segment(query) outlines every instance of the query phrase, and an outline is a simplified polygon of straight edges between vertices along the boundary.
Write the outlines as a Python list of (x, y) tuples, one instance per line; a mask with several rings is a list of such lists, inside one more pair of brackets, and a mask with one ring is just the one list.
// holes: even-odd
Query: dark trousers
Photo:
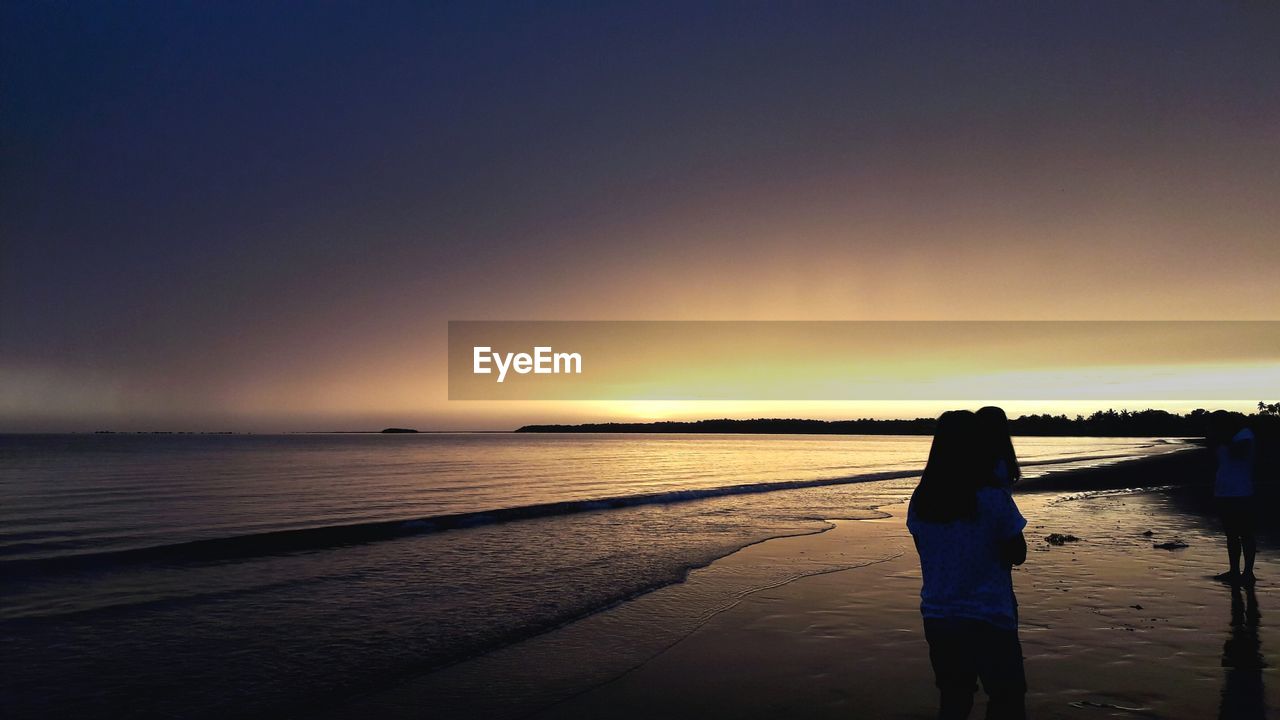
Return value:
[(1016, 629), (1003, 629), (986, 622), (961, 618), (924, 618), (924, 627), (937, 686), (940, 692), (939, 720), (966, 719), (972, 707), (979, 678), (988, 697), (986, 718), (990, 720), (1025, 719), (1025, 701), (1026, 685), (1021, 648)]

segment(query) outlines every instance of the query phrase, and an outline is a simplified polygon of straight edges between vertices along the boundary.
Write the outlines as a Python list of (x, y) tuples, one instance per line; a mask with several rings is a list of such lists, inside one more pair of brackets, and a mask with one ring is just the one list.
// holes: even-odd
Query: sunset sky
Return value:
[[(448, 402), (445, 350), (448, 320), (703, 320), (1280, 319), (1280, 4), (1252, 2), (889, 2), (839, 3), (4, 3), (0, 21), (0, 431), (126, 429), (328, 430), (406, 425), (427, 429), (504, 429), (528, 422), (715, 416), (912, 416), (940, 411), (941, 403), (816, 403)], [(1010, 411), (1087, 411), (1121, 402), (1011, 403)]]

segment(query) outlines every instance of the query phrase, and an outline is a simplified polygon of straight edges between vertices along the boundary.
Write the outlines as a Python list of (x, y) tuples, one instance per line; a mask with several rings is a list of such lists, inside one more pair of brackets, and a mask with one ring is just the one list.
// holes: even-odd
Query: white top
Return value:
[(925, 618), (944, 618), (957, 617), (981, 620), (1008, 629), (1016, 629), (1016, 606), (1010, 569), (1000, 558), (1000, 544), (1018, 536), (1027, 524), (1009, 493), (1002, 488), (986, 487), (977, 491), (978, 510), (976, 518), (940, 523), (922, 521), (914, 512), (914, 497), (907, 516), (907, 527), (914, 537), (920, 557), (923, 578), (921, 612)]
[(1244, 428), (1234, 435), (1229, 444), (1220, 445), (1216, 448), (1218, 467), (1215, 482), (1215, 497), (1248, 497), (1253, 495), (1253, 478), (1255, 451), (1255, 435), (1249, 428)]

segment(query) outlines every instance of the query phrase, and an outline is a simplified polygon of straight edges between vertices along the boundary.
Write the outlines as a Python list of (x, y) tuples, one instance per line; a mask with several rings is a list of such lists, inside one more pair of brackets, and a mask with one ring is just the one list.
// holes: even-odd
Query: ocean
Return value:
[[(6, 717), (94, 716), (189, 717), (302, 715), (528, 638), (685, 577), (689, 571), (761, 539), (825, 530), (828, 519), (877, 517), (875, 508), (903, 501), (927, 457), (930, 438), (914, 436), (431, 434), (159, 435), (0, 435), (0, 712)], [(1178, 443), (1144, 438), (1017, 438), (1026, 476), (1169, 451)]]

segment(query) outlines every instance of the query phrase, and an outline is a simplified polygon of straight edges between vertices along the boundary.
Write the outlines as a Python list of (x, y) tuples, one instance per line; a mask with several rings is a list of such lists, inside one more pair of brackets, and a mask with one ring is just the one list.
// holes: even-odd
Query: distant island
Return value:
[(419, 431), (415, 429), (403, 428), (389, 427), (391, 428), (386, 428), (380, 431), (380, 433), (387, 434), (418, 433)]
[[(846, 434), (869, 435), (931, 435), (935, 430), (936, 418), (896, 419), (865, 419), (846, 420), (780, 419), (713, 419), (694, 421), (663, 421), (643, 423), (591, 423), (571, 425), (528, 425), (518, 428), (515, 432), (534, 433), (705, 433), (728, 434)], [(1088, 416), (1044, 415), (1025, 415), (1010, 420), (1011, 432), (1021, 436), (1087, 436), (1110, 437), (1145, 436), (1204, 437), (1209, 428), (1210, 410), (1198, 409), (1182, 415), (1161, 410), (1148, 409), (1139, 411), (1115, 410), (1098, 411)], [(1280, 421), (1276, 405), (1260, 405), (1259, 414), (1244, 416), (1260, 425), (1273, 425)]]

